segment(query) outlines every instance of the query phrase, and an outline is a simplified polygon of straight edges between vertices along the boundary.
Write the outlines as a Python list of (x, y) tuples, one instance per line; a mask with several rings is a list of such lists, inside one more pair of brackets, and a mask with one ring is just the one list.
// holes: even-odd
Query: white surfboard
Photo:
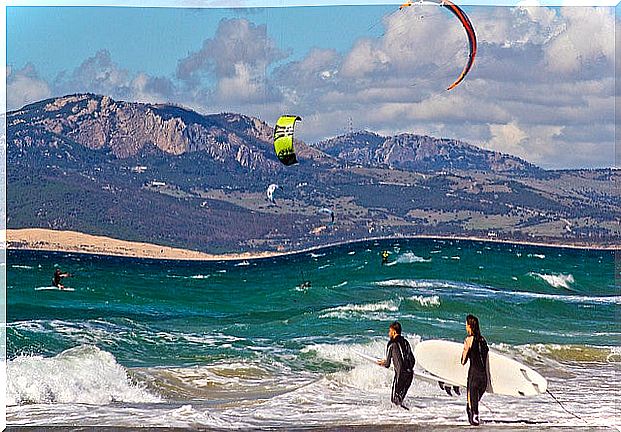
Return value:
[[(415, 368), (413, 372), (415, 377), (418, 379), (437, 385), (448, 394), (452, 396), (452, 392), (458, 395), (460, 394), (460, 387), (465, 387), (458, 384), (449, 380), (445, 380), (426, 371)], [(376, 364), (379, 359), (358, 351), (357, 350), (353, 350), (354, 353), (364, 359), (369, 361)]]
[[(515, 396), (532, 396), (544, 393), (547, 389), (547, 380), (531, 368), (515, 360), (500, 354), (490, 349), (488, 357), (488, 381), (487, 392), (497, 394)], [(461, 356), (463, 349), (463, 344), (444, 340), (427, 340), (417, 344), (413, 350), (417, 365), (433, 375), (452, 383), (466, 387), (469, 364), (461, 366)]]
[(62, 289), (58, 288), (60, 287), (52, 286), (44, 286), (40, 287), (36, 287), (35, 290), (40, 291), (44, 290), (57, 291), (75, 291), (75, 289), (70, 287), (65, 287)]

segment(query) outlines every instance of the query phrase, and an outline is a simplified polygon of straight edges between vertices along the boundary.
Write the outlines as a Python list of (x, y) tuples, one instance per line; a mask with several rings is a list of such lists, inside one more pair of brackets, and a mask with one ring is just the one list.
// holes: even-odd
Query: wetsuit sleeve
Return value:
[(403, 370), (403, 358), (402, 349), (399, 344), (400, 343), (396, 342), (391, 345), (395, 348), (393, 348), (393, 360), (395, 372), (398, 375), (400, 375), (402, 370)]
[(385, 362), (384, 367), (389, 368), (391, 364), (391, 361), (395, 344), (393, 343), (392, 343), (388, 345), (387, 349), (387, 353)]

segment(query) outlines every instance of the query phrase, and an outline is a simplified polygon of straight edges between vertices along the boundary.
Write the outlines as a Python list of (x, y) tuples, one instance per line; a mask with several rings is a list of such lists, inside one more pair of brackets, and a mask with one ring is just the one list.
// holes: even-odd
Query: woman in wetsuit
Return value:
[(468, 315), (466, 319), (466, 330), (468, 335), (464, 341), (464, 347), (461, 360), (463, 366), (468, 361), (470, 361), (467, 382), (467, 411), (469, 423), (472, 425), (478, 426), (480, 422), (478, 408), (479, 402), (487, 387), (488, 378), (487, 367), (487, 359), (489, 350), (485, 338), (481, 335), (480, 331), (478, 318), (473, 315)]

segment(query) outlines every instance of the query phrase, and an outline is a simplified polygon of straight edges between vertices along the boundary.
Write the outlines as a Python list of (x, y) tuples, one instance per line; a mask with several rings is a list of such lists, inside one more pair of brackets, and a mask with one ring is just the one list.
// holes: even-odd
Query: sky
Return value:
[(518, 156), (548, 169), (612, 167), (615, 163), (615, 39), (615, 9), (610, 7), (513, 7), (463, 6), (477, 32), (478, 50), (473, 68), (462, 83), (450, 91), (445, 91), (466, 64), (468, 49), (466, 34), (458, 20), (443, 7), (417, 5), (400, 11), (393, 5), (358, 6), (207, 8), (74, 7), (12, 6), (6, 8), (7, 50), (7, 109), (12, 110), (41, 99), (79, 92), (102, 93), (121, 100), (154, 103), (176, 103), (203, 113), (239, 112), (274, 124), (280, 114), (297, 114), (304, 120), (295, 127), (299, 137), (310, 143), (353, 130), (368, 130), (387, 135), (406, 132), (459, 139), (484, 148)]

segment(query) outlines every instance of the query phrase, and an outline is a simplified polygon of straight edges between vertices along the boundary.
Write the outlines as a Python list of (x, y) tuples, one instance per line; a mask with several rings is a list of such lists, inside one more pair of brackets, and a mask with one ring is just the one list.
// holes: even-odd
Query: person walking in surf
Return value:
[(487, 366), (488, 355), (489, 349), (485, 338), (481, 335), (478, 318), (473, 315), (469, 314), (466, 319), (466, 328), (467, 336), (464, 341), (464, 347), (461, 359), (461, 364), (465, 365), (467, 361), (470, 361), (467, 380), (467, 405), (466, 409), (468, 416), (468, 420), (471, 425), (478, 426), (480, 423), (478, 406), (481, 398), (486, 390), (488, 381)]
[(389, 341), (387, 345), (386, 355), (386, 359), (381, 359), (377, 361), (378, 365), (389, 368), (392, 362), (394, 366), (395, 374), (393, 380), (391, 402), (405, 409), (409, 409), (403, 403), (408, 390), (412, 382), (413, 376), (413, 370), (415, 363), (414, 355), (408, 341), (401, 335), (402, 329), (401, 325), (398, 321), (394, 321), (389, 327)]

